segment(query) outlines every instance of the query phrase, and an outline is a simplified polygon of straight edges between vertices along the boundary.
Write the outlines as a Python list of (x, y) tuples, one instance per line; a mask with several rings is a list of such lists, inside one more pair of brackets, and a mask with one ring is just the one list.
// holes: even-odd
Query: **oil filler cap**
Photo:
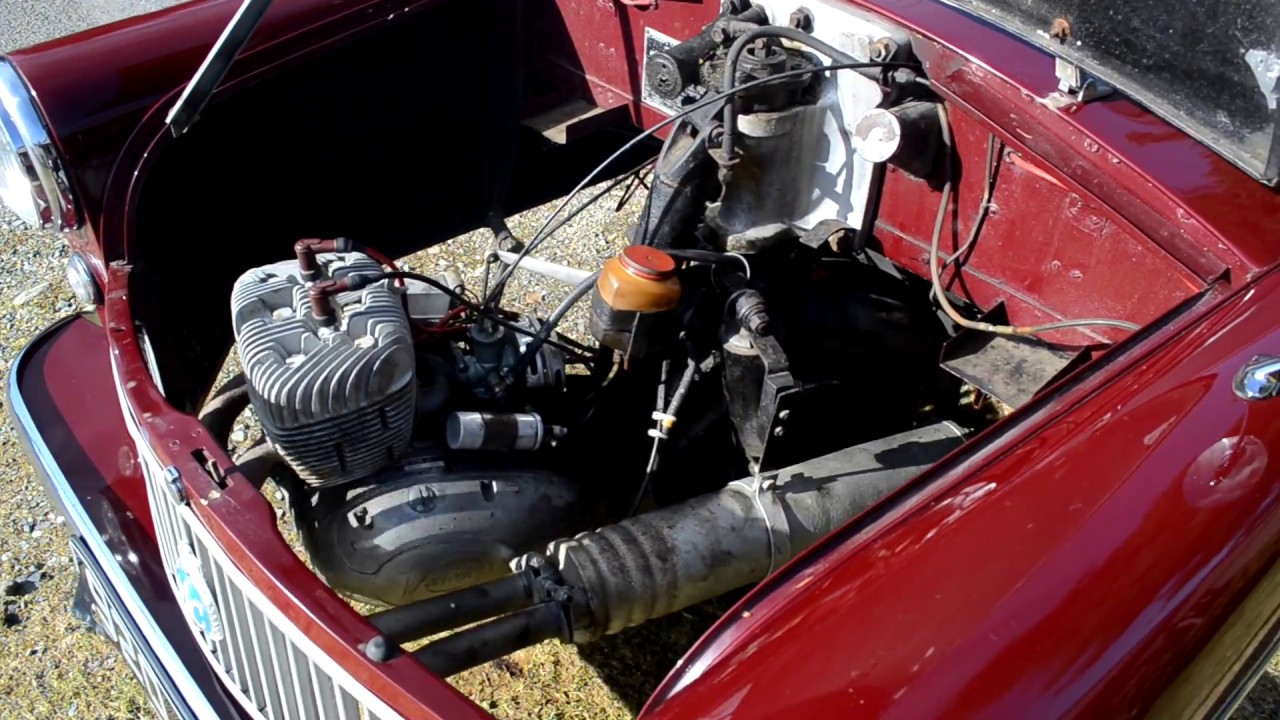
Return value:
[(630, 245), (621, 252), (621, 262), (624, 268), (629, 272), (644, 279), (659, 281), (666, 280), (674, 275), (676, 268), (676, 261), (668, 254), (659, 249), (644, 245)]

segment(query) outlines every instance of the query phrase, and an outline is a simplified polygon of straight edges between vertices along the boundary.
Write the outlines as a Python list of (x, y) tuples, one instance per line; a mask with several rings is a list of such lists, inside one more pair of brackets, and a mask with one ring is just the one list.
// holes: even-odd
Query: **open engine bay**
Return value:
[[(480, 287), (406, 271), (358, 239), (301, 239), (279, 262), (243, 272), (231, 293), (231, 323), (242, 374), (214, 393), (200, 419), (225, 444), (234, 419), (251, 403), (266, 439), (236, 460), (246, 477), (272, 477), (286, 489), (311, 565), (337, 592), (387, 608), (369, 617), (384, 635), (365, 654), (384, 660), (404, 644), (468, 625), (415, 651), (426, 666), (446, 676), (549, 638), (583, 643), (755, 583), (1137, 327), (1130, 317), (1074, 318), (1028, 326), (1011, 325), (1004, 306), (978, 307), (955, 282), (996, 203), (992, 192), (1007, 153), (995, 135), (985, 136), (986, 167), (965, 167), (986, 188), (966, 239), (942, 238), (960, 169), (949, 106), (935, 91), (906, 34), (884, 21), (820, 3), (811, 10), (772, 3), (727, 2), (723, 13), (694, 37), (673, 39), (652, 32), (644, 64), (644, 101), (667, 116), (613, 156), (665, 132), (661, 153), (637, 172), (651, 172), (650, 194), (627, 247), (598, 268), (571, 268), (537, 258), (537, 250), (592, 198), (579, 197), (592, 183), (619, 175), (611, 165), (586, 178), (532, 237), (515, 239), (499, 223), (493, 273)], [(891, 256), (874, 225), (882, 204), (912, 201), (932, 235), (921, 272)], [(514, 272), (541, 272), (573, 288), (545, 319), (503, 310), (503, 293)], [(582, 343), (557, 331), (577, 303), (589, 306), (591, 343)]]

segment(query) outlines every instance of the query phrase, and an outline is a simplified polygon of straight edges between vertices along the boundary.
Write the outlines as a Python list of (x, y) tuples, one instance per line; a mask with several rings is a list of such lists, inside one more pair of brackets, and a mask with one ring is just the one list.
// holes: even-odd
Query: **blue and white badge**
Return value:
[(174, 570), (178, 600), (191, 624), (201, 635), (207, 644), (211, 645), (223, 639), (223, 626), (215, 597), (205, 581), (199, 560), (189, 546), (181, 545), (179, 551), (178, 565)]

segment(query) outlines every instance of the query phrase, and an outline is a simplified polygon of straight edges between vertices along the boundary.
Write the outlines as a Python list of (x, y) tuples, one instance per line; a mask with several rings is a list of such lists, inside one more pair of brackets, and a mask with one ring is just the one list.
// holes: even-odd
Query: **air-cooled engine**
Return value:
[[(406, 452), (412, 431), (416, 385), (413, 338), (400, 293), (393, 280), (379, 280), (359, 290), (340, 293), (322, 300), (331, 304), (333, 316), (327, 323), (314, 316), (311, 295), (296, 261), (291, 260), (251, 270), (238, 278), (232, 296), (232, 318), (235, 337), (252, 404), (271, 443), (305, 483), (318, 486), (367, 477)], [(380, 264), (359, 252), (316, 255), (321, 278), (339, 280), (381, 275)]]

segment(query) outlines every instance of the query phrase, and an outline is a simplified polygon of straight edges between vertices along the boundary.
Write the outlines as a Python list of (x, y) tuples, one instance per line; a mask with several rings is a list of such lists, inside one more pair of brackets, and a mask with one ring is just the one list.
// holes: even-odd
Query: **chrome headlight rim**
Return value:
[[(77, 206), (59, 153), (35, 104), (33, 96), (17, 71), (7, 59), (0, 58), (0, 151), (10, 154), (11, 161), (0, 165), (0, 171), (14, 175), (7, 181), (14, 184), (0, 201), (33, 227), (66, 231), (78, 228), (81, 224)], [(29, 201), (22, 192), (28, 187), (30, 194)]]

